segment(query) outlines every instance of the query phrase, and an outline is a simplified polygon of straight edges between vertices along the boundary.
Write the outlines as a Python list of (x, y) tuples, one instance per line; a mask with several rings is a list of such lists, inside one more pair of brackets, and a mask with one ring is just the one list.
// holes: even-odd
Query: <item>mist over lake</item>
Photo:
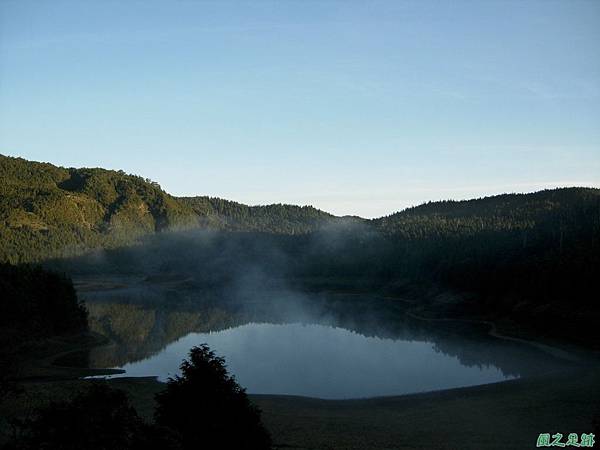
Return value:
[(412, 0), (210, 1), (0, 0), (0, 450), (518, 450), (545, 447), (595, 447), (600, 433), (600, 1)]
[[(368, 294), (316, 293), (246, 284), (247, 291), (225, 294), (215, 306), (209, 299), (200, 300), (206, 293), (196, 287), (188, 272), (186, 276), (152, 277), (84, 277), (77, 283), (89, 306), (91, 323), (98, 327), (97, 331), (112, 336), (115, 343), (107, 348), (94, 349), (82, 359), (90, 366), (120, 369), (124, 372), (110, 377), (156, 377), (163, 382), (180, 373), (179, 366), (192, 347), (205, 343), (226, 361), (228, 369), (251, 394), (297, 395), (329, 399), (343, 399), (398, 395), (491, 383), (560, 370), (561, 361), (526, 345), (507, 342), (487, 335), (488, 326), (473, 323), (454, 330), (443, 324), (416, 320), (402, 311), (373, 306), (382, 300)], [(186, 303), (184, 298), (196, 298), (193, 306)]]
[(460, 363), (459, 358), (443, 354), (432, 342), (395, 340), (364, 336), (352, 331), (323, 325), (289, 324), (252, 324), (210, 333), (191, 333), (170, 344), (157, 354), (144, 360), (123, 365), (124, 376), (157, 376), (162, 382), (178, 373), (178, 366), (193, 346), (204, 343), (226, 359), (229, 369), (249, 392), (255, 394), (283, 394), (335, 399), (368, 397), (403, 394), (496, 382), (514, 378), (492, 365), (468, 367)]

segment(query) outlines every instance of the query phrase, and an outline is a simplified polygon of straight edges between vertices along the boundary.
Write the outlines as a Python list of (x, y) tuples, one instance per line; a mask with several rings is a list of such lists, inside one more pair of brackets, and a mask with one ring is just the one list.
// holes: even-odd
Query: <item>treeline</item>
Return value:
[(373, 222), (380, 233), (369, 239), (363, 239), (351, 234), (344, 239), (344, 247), (335, 251), (315, 251), (304, 266), (312, 276), (342, 274), (355, 280), (378, 281), (390, 291), (401, 291), (407, 283), (428, 290), (432, 285), (469, 294), (463, 303), (444, 305), (455, 313), (475, 313), (491, 318), (505, 317), (535, 327), (539, 332), (582, 339), (597, 338), (592, 330), (600, 317), (600, 305), (595, 294), (600, 278), (600, 189), (571, 188), (544, 191), (523, 195), (505, 195), (461, 202), (433, 202)]
[[(139, 252), (122, 249), (105, 255), (119, 271), (142, 265), (165, 271), (187, 272), (195, 266), (199, 282), (212, 285), (232, 283), (249, 267), (260, 267), (263, 272), (298, 279), (339, 279), (345, 283), (395, 291), (407, 286), (439, 286), (473, 294), (471, 302), (464, 302), (457, 307), (540, 322), (544, 326), (569, 330), (588, 325), (599, 317), (594, 291), (600, 278), (600, 190), (584, 188), (555, 189), (529, 194), (510, 194), (465, 201), (432, 202), (379, 219), (339, 218), (310, 207), (275, 205), (252, 207), (216, 198), (200, 197), (178, 199), (170, 196), (149, 180), (104, 169), (65, 169), (15, 158), (0, 157), (0, 235), (2, 242), (0, 261), (30, 261), (81, 254), (93, 247), (112, 248), (139, 241)], [(186, 228), (222, 230), (208, 238), (195, 231), (157, 236), (156, 232)], [(563, 317), (572, 319), (563, 325)]]
[(0, 397), (13, 390), (24, 360), (24, 354), (53, 337), (80, 333), (86, 331), (88, 326), (86, 308), (78, 299), (71, 280), (59, 274), (37, 267), (23, 265), (15, 266), (8, 264), (0, 264), (0, 368)]
[(600, 193), (600, 189), (582, 188), (563, 188), (561, 189), (545, 190), (529, 194), (506, 194), (470, 200), (431, 202), (374, 220), (373, 224), (384, 233), (407, 239), (434, 239), (440, 237), (470, 236), (488, 232), (523, 231), (523, 238), (527, 244), (528, 230), (545, 228), (555, 233), (563, 231), (578, 232), (578, 226), (582, 229), (589, 226), (589, 216), (596, 214), (596, 222), (600, 218), (597, 210)]
[(216, 198), (201, 197), (177, 198), (168, 194), (156, 183), (148, 179), (118, 171), (95, 168), (66, 168), (0, 155), (0, 262), (22, 263), (42, 261), (49, 258), (75, 256), (95, 248), (112, 248), (135, 243), (141, 237), (164, 231), (197, 228), (254, 231), (293, 234), (309, 232), (336, 218), (315, 208), (286, 205), (275, 205), (252, 207)]
[(133, 271), (176, 274), (189, 277), (200, 288), (223, 286), (243, 292), (255, 292), (278, 280), (286, 280), (296, 285), (350, 288), (404, 295), (409, 290), (426, 301), (427, 292), (451, 290), (462, 294), (463, 301), (434, 305), (436, 309), (445, 308), (447, 313), (476, 315), (494, 319), (505, 317), (539, 327), (540, 331), (582, 337), (600, 317), (600, 306), (594, 294), (600, 279), (600, 189), (571, 188), (546, 191), (523, 195), (505, 195), (463, 202), (442, 202), (426, 204), (379, 220), (332, 223), (313, 232), (295, 235), (253, 232), (212, 233), (193, 231), (146, 239), (142, 246), (105, 252), (102, 258), (79, 258), (63, 270), (124, 273)]
[(133, 242), (137, 237), (158, 231), (189, 226), (195, 223), (193, 212), (160, 189), (158, 185), (142, 178), (119, 172), (100, 169), (67, 169), (44, 163), (31, 162), (20, 158), (0, 156), (0, 236), (2, 243), (0, 250), (0, 261), (16, 263), (39, 261), (51, 257), (59, 257), (80, 254), (90, 248), (101, 247), (113, 247)]
[[(515, 308), (525, 314), (537, 305), (545, 305), (545, 310), (536, 311), (548, 313), (553, 309), (558, 319), (569, 308), (577, 307), (583, 310), (599, 309), (589, 291), (597, 283), (600, 267), (600, 189), (569, 188), (543, 191), (532, 194), (505, 195), (463, 202), (448, 202), (427, 204), (380, 220), (377, 225), (399, 245), (398, 253), (410, 255), (411, 267), (405, 267), (403, 271), (412, 271), (420, 279), (432, 278), (461, 290), (470, 290), (494, 300), (485, 307)], [(413, 222), (421, 223), (420, 227), (410, 227)]]
[(78, 299), (71, 280), (65, 276), (37, 267), (24, 265), (18, 266), (7, 264), (0, 264), (0, 333), (2, 337), (1, 344), (6, 338), (17, 337), (19, 342), (40, 338), (84, 331), (87, 329), (87, 312), (84, 306)]
[(210, 228), (231, 231), (250, 231), (283, 234), (302, 234), (312, 232), (327, 224), (344, 220), (310, 206), (300, 206), (281, 204), (277, 204), (258, 206), (250, 206), (235, 202), (213, 197), (199, 196), (197, 197), (183, 197), (179, 198), (184, 204), (192, 208), (201, 219), (201, 223)]

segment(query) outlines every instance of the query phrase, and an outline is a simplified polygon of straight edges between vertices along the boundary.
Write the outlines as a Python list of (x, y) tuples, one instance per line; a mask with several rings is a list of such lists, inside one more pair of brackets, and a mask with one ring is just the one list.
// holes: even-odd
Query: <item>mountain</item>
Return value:
[(458, 309), (497, 320), (505, 317), (534, 329), (541, 335), (557, 335), (589, 344), (600, 345), (594, 326), (600, 318), (600, 305), (597, 300), (598, 281), (600, 277), (600, 189), (564, 188), (525, 194), (510, 194), (457, 202), (452, 201), (428, 203), (374, 221), (374, 225), (392, 241), (394, 249), (379, 250), (382, 267), (379, 273), (392, 273), (391, 279), (411, 279), (425, 286), (433, 284), (470, 295), (470, 301), (454, 305)]
[(230, 231), (254, 231), (287, 234), (301, 234), (313, 231), (333, 221), (338, 221), (343, 219), (309, 206), (301, 206), (278, 204), (255, 206), (250, 206), (219, 198), (201, 196), (195, 197), (180, 197), (179, 199), (182, 204), (192, 209), (198, 216), (201, 224), (214, 228)]
[[(260, 268), (264, 273), (286, 275), (295, 283), (301, 280), (400, 295), (416, 288), (418, 298), (428, 299), (428, 290), (461, 293), (461, 302), (438, 301), (432, 308), (440, 314), (468, 314), (495, 320), (507, 318), (543, 333), (552, 328), (552, 333), (592, 340), (594, 325), (600, 318), (600, 309), (596, 299), (600, 274), (600, 189), (574, 188), (547, 190), (529, 194), (507, 194), (470, 200), (431, 202), (374, 220), (334, 216), (309, 206), (280, 205), (250, 206), (213, 197), (172, 197), (150, 180), (113, 170), (64, 168), (0, 155), (0, 262), (31, 262), (86, 253), (88, 249), (123, 247), (102, 257), (116, 267), (153, 262), (157, 267), (176, 273), (194, 270), (201, 274), (196, 278), (210, 285), (223, 281), (225, 285), (239, 274), (247, 275), (248, 267)], [(194, 239), (195, 233), (178, 233), (165, 240), (157, 233), (196, 228), (224, 230), (208, 242)], [(85, 258), (87, 265), (101, 264), (93, 254)], [(152, 234), (142, 246), (128, 246)], [(81, 265), (83, 260), (73, 260), (72, 264)]]
[(431, 238), (446, 236), (469, 236), (489, 232), (507, 232), (522, 231), (525, 238), (528, 230), (538, 230), (542, 227), (556, 228), (556, 232), (565, 234), (568, 228), (571, 232), (576, 232), (578, 227), (600, 224), (600, 189), (584, 188), (560, 188), (562, 189), (545, 190), (529, 194), (505, 194), (470, 200), (431, 202), (374, 220), (373, 224), (384, 233), (403, 237), (408, 239)]
[(256, 230), (292, 234), (309, 232), (336, 217), (308, 206), (276, 205), (251, 207), (222, 199), (205, 197), (177, 198), (168, 194), (156, 182), (123, 172), (96, 168), (67, 168), (0, 155), (0, 235), (2, 242), (0, 261), (16, 263), (38, 261), (49, 258), (80, 254), (91, 248), (109, 248), (133, 243), (141, 236), (165, 231), (199, 227), (244, 231)]
[(328, 224), (361, 224), (369, 230), (389, 237), (388, 244), (405, 246), (414, 240), (422, 247), (441, 240), (466, 240), (461, 245), (491, 248), (509, 240), (512, 246), (531, 247), (540, 245), (566, 249), (573, 240), (595, 246), (600, 225), (600, 189), (568, 188), (542, 191), (530, 194), (507, 194), (471, 200), (431, 202), (378, 219), (368, 220), (355, 217), (338, 217), (309, 206), (282, 205), (250, 206), (222, 199), (203, 196), (178, 198), (167, 194), (156, 182), (123, 172), (96, 168), (67, 168), (0, 155), (0, 235), (2, 242), (0, 261), (27, 262), (80, 254), (91, 248), (110, 248), (133, 243), (142, 236), (165, 231), (195, 228), (207, 228), (230, 231), (247, 231), (294, 235), (311, 233)]
[(34, 162), (0, 155), (0, 234), (3, 244), (0, 253), (0, 261), (21, 262), (35, 261), (47, 257), (72, 255), (80, 253), (87, 248), (102, 246), (109, 247), (131, 242), (140, 235), (174, 228), (194, 225), (194, 213), (171, 196), (167, 194), (156, 184), (137, 176), (128, 175), (123, 172), (100, 169), (78, 169), (57, 167), (51, 164)]

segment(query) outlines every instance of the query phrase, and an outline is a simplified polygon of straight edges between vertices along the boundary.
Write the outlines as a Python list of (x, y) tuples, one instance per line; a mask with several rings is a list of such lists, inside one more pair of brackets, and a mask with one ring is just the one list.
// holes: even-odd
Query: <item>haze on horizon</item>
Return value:
[(66, 166), (120, 169), (153, 179), (172, 195), (212, 195), (251, 204), (280, 203), (308, 204), (339, 215), (381, 216), (428, 200), (469, 198), (508, 192), (526, 192), (561, 186), (600, 186), (600, 2), (583, 1), (475, 2), (316, 1), (312, 2), (133, 2), (9, 1), (0, 1), (0, 153)]

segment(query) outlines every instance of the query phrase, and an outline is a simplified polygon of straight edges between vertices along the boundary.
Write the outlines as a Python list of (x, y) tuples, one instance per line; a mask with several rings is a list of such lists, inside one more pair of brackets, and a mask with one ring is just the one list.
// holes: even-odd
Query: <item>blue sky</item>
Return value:
[(253, 204), (280, 202), (312, 205), (339, 214), (378, 216), (429, 200), (472, 197), (505, 192), (526, 192), (548, 187), (575, 185), (600, 186), (600, 1), (417, 1), (332, 1), (220, 2), (130, 1), (38, 2), (0, 0), (0, 153), (69, 166), (96, 166), (119, 169), (154, 179), (175, 195), (214, 195)]

